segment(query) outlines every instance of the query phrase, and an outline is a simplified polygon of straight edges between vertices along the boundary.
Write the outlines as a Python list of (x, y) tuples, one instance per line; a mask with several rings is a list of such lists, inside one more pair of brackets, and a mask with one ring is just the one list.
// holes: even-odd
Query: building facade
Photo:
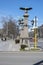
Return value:
[(38, 26), (38, 36), (39, 38), (43, 38), (43, 26), (42, 24), (39, 28)]

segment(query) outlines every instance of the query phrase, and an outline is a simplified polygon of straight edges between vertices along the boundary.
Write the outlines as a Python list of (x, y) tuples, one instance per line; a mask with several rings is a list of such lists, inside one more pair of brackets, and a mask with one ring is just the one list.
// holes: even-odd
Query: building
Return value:
[(38, 27), (38, 36), (39, 38), (43, 38), (43, 25), (42, 25)]

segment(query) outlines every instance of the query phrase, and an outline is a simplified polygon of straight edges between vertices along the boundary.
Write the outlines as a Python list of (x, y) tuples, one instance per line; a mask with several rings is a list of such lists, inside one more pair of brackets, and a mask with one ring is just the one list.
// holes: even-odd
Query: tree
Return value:
[(6, 18), (8, 19), (4, 18), (5, 19), (1, 21), (4, 21), (3, 28), (3, 34), (4, 34), (9, 37), (13, 37), (13, 38), (17, 37), (17, 36), (19, 33), (19, 28), (17, 26), (16, 22), (13, 18), (9, 17), (11, 18)]

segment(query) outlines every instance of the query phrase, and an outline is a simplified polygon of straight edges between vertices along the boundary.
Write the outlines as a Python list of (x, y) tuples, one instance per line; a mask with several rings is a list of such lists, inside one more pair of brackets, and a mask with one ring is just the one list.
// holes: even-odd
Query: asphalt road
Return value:
[[(36, 63), (41, 61), (42, 59), (43, 61), (43, 52), (32, 52), (34, 51), (30, 52), (29, 51), (27, 52), (0, 52), (0, 65), (34, 65)], [(42, 65), (43, 65), (43, 64), (42, 63)]]

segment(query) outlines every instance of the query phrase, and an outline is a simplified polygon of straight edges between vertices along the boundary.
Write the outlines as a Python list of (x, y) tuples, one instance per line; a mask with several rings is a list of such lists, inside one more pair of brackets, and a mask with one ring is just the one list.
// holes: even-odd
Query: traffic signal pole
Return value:
[(34, 30), (35, 37), (34, 44), (34, 49), (37, 49), (37, 38), (36, 27)]
[(34, 35), (35, 35), (34, 38), (35, 38), (34, 43), (34, 49), (37, 49), (37, 27), (36, 29), (37, 25), (37, 20), (35, 15), (35, 24)]

